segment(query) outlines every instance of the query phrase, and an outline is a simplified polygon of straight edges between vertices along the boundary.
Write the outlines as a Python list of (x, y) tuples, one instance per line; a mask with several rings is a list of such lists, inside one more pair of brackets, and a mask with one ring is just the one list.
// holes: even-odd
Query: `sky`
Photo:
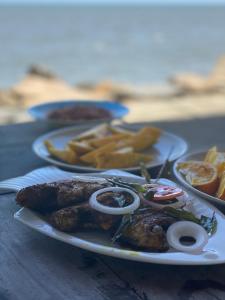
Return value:
[(224, 4), (225, 4), (225, 0), (0, 0), (0, 4), (19, 4), (23, 3), (30, 4), (97, 4), (129, 4), (159, 4), (161, 5), (166, 4), (164, 5), (171, 4), (179, 4), (184, 5), (189, 4), (193, 5), (194, 4), (200, 5), (199, 4), (205, 5)]

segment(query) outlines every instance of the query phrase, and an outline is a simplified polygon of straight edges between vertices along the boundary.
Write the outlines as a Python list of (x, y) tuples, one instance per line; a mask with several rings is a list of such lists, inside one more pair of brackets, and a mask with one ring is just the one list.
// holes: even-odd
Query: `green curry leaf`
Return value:
[(216, 232), (217, 226), (217, 220), (214, 212), (212, 217), (210, 217), (202, 215), (200, 216), (202, 217), (198, 218), (192, 213), (184, 210), (176, 209), (172, 207), (166, 207), (162, 210), (164, 210), (164, 212), (173, 217), (179, 220), (191, 221), (200, 225), (205, 229), (210, 236), (214, 234)]

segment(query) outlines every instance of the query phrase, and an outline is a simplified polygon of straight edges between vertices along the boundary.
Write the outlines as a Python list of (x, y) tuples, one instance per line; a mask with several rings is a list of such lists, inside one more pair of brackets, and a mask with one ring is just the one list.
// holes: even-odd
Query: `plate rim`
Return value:
[[(88, 241), (79, 237), (77, 237), (68, 233), (62, 232), (54, 228), (48, 223), (46, 221), (39, 217), (38, 213), (36, 213), (29, 209), (25, 208), (21, 208), (14, 214), (14, 218), (29, 227), (47, 236), (61, 241), (69, 244), (76, 247), (96, 253), (123, 259), (141, 262), (150, 263), (170, 265), (209, 265), (220, 264), (225, 263), (225, 251), (223, 256), (217, 259), (209, 258), (202, 256), (198, 261), (199, 255), (194, 255), (186, 253), (178, 252), (174, 253), (179, 257), (173, 258), (174, 252), (156, 253), (150, 252), (146, 252), (131, 250), (117, 248), (99, 244), (96, 242)], [(209, 208), (216, 212), (217, 218), (219, 218), (225, 222), (225, 218), (224, 214), (211, 204), (201, 198), (197, 200), (205, 204)], [(26, 214), (34, 219), (30, 223), (26, 218)], [(41, 222), (44, 226), (44, 230), (40, 226), (36, 225)], [(183, 256), (188, 256), (188, 259), (184, 260)], [(174, 182), (170, 180), (171, 183), (175, 183)], [(224, 250), (225, 250), (225, 242), (224, 244)], [(104, 178), (104, 175), (100, 176)], [(48, 232), (47, 228), (50, 229)]]
[[(91, 126), (89, 125), (82, 125), (78, 126), (75, 125), (71, 126), (67, 126), (59, 129), (53, 130), (40, 136), (36, 139), (34, 141), (32, 144), (32, 149), (35, 154), (40, 158), (54, 165), (56, 165), (67, 169), (80, 171), (85, 172), (103, 172), (107, 170), (108, 169), (97, 169), (92, 167), (76, 165), (71, 165), (60, 161), (53, 158), (41, 155), (38, 150), (38, 147), (42, 140), (49, 138), (49, 135), (54, 135), (62, 132), (68, 130), (83, 128), (85, 130), (89, 130), (87, 129)], [(182, 145), (183, 149), (181, 153), (170, 161), (171, 162), (175, 161), (176, 160), (182, 156), (188, 151), (189, 145), (187, 141), (183, 138), (180, 136), (162, 129), (162, 133), (168, 136), (172, 136), (173, 137), (177, 140), (179, 140)], [(131, 124), (119, 125), (119, 127), (123, 128), (123, 126), (126, 130), (129, 126), (136, 126), (138, 127), (145, 126), (149, 123), (132, 123)], [(140, 167), (136, 167), (124, 168), (120, 168), (120, 170), (131, 172), (136, 172), (140, 170)], [(154, 168), (158, 167), (163, 164), (162, 163), (161, 163), (156, 162), (152, 164), (152, 163), (147, 164), (148, 169), (149, 168)]]
[[(184, 179), (182, 175), (177, 169), (177, 167), (178, 163), (183, 162), (184, 162), (188, 159), (186, 158), (197, 155), (204, 155), (209, 150), (203, 149), (198, 151), (193, 151), (185, 154), (176, 160), (173, 165), (173, 173), (178, 182), (190, 191), (199, 196), (203, 198), (207, 201), (209, 201), (213, 203), (214, 204), (225, 206), (225, 201), (223, 200), (221, 200), (216, 197), (212, 196), (208, 194), (198, 190), (192, 186)], [(188, 160), (192, 160), (194, 159), (190, 159)]]

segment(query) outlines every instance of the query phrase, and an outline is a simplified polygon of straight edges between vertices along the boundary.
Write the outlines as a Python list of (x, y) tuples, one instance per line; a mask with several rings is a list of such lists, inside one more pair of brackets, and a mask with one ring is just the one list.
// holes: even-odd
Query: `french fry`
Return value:
[(134, 149), (131, 147), (125, 147), (121, 148), (114, 152), (117, 153), (130, 153), (134, 152)]
[(82, 142), (74, 141), (70, 141), (68, 144), (69, 147), (80, 156), (92, 151), (93, 150), (93, 146), (92, 148), (87, 141), (80, 141)]
[(124, 133), (133, 134), (133, 132), (126, 129), (121, 128), (112, 126), (109, 126), (109, 131), (113, 134)]
[(117, 145), (118, 144), (111, 142), (113, 143), (109, 143), (103, 146), (80, 157), (80, 160), (85, 163), (88, 163), (92, 165), (96, 165), (96, 159), (97, 155), (100, 155), (104, 153), (110, 153), (116, 149)]
[(97, 162), (97, 168), (101, 169), (116, 168), (127, 168), (131, 167), (136, 166), (141, 162), (147, 163), (147, 162), (151, 161), (152, 157), (152, 156), (143, 154), (130, 152), (131, 153), (117, 153), (115, 152), (109, 153), (106, 152), (104, 153), (97, 154), (96, 160)]
[(104, 123), (104, 124), (99, 125), (79, 135), (72, 140), (75, 141), (84, 141), (100, 137), (103, 137), (110, 133), (109, 129), (109, 125)]
[(103, 146), (109, 143), (114, 142), (122, 141), (122, 140), (130, 137), (132, 135), (128, 133), (117, 133), (119, 134), (115, 134), (101, 138), (94, 139), (90, 141), (90, 145), (96, 148), (102, 147)]
[(56, 149), (50, 141), (46, 140), (44, 143), (48, 151), (52, 156), (70, 164), (75, 164), (78, 160), (78, 158), (75, 152), (68, 146), (63, 150)]
[(160, 129), (149, 127), (145, 127), (137, 132), (133, 132), (105, 124), (102, 124), (91, 129), (77, 136), (76, 138), (69, 141), (65, 149), (61, 150), (54, 147), (50, 141), (46, 141), (45, 144), (49, 154), (56, 158), (71, 164), (90, 165), (99, 168), (125, 168), (138, 165), (141, 161), (146, 162), (150, 161), (153, 158), (149, 155), (146, 155), (140, 152), (147, 149), (156, 142), (160, 135)]
[(141, 151), (145, 150), (151, 146), (157, 141), (159, 137), (161, 132), (160, 129), (152, 127), (144, 127), (132, 137), (128, 139), (125, 141), (123, 142), (128, 146), (130, 146), (134, 148), (134, 151)]

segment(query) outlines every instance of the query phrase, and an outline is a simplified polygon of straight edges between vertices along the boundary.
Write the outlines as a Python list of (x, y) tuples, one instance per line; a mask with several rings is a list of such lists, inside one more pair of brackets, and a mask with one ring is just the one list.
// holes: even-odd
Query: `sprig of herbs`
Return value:
[(159, 171), (156, 178), (155, 183), (157, 183), (162, 176), (167, 178), (168, 177), (170, 176), (170, 158), (174, 149), (174, 146), (172, 146), (169, 151), (167, 157), (164, 162)]
[(146, 191), (144, 187), (142, 185), (134, 183), (129, 183), (122, 180), (120, 179), (122, 178), (112, 177), (114, 178), (109, 178), (106, 180), (114, 186), (122, 187), (130, 189), (135, 192), (142, 193), (144, 193)]
[(184, 220), (194, 222), (199, 224), (200, 221), (193, 213), (189, 212), (190, 211), (176, 209), (170, 206), (166, 206), (168, 207), (163, 208), (163, 211), (170, 216), (171, 216), (175, 218), (180, 220)]
[(170, 216), (177, 218), (179, 220), (184, 220), (193, 222), (198, 224), (202, 226), (207, 232), (210, 236), (214, 234), (216, 232), (217, 226), (217, 220), (215, 215), (215, 211), (212, 216), (213, 217), (208, 217), (203, 215), (199, 218), (196, 217), (193, 213), (183, 210), (176, 209), (168, 206), (163, 209), (164, 212)]
[(112, 243), (115, 243), (122, 235), (124, 231), (128, 226), (129, 225), (131, 224), (133, 220), (133, 216), (130, 214), (128, 214), (123, 216), (120, 224), (118, 228), (112, 238)]
[(210, 236), (211, 236), (216, 232), (217, 228), (217, 220), (215, 214), (215, 212), (214, 212), (211, 218), (207, 217), (203, 215), (201, 216), (200, 220), (200, 224), (203, 226)]
[(147, 169), (146, 165), (142, 162), (140, 163), (141, 173), (142, 177), (144, 177), (147, 183), (151, 183), (151, 176)]
[[(174, 146), (172, 146), (169, 151), (167, 157), (164, 162), (159, 171), (154, 182), (154, 183), (158, 183), (158, 182), (162, 176), (163, 177), (168, 178), (170, 175), (170, 158), (174, 149)], [(140, 163), (141, 173), (142, 177), (146, 180), (147, 183), (151, 183), (151, 176), (147, 169), (146, 165), (142, 162)], [(150, 191), (150, 195), (147, 196), (152, 197), (154, 196), (153, 192)]]

